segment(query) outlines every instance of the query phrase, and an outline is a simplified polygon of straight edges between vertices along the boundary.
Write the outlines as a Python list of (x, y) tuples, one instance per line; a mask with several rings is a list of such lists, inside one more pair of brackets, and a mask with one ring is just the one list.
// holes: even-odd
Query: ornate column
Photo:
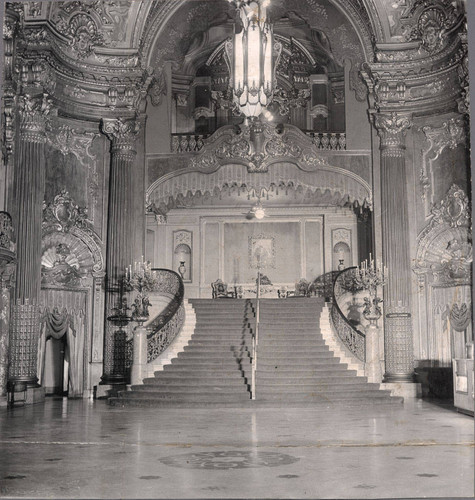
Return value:
[(126, 384), (125, 355), (126, 332), (120, 324), (106, 319), (109, 317), (117, 315), (122, 307), (120, 293), (120, 282), (124, 275), (126, 267), (132, 264), (134, 244), (134, 220), (132, 178), (136, 151), (135, 142), (138, 128), (136, 120), (102, 119), (102, 131), (111, 140), (111, 160), (109, 190), (108, 221), (106, 261), (106, 317), (104, 333), (104, 353), (103, 372), (101, 384)]
[(11, 296), (12, 286), (14, 281), (15, 259), (14, 245), (12, 241), (12, 236), (13, 230), (11, 216), (6, 212), (0, 212), (0, 407), (7, 399), (8, 362), (9, 342), (9, 335)]
[(10, 340), (9, 382), (23, 382), (32, 387), (37, 387), (37, 348), (40, 326), (38, 303), (41, 281), (41, 257), (42, 213), (45, 185), (45, 128), (47, 116), (50, 112), (52, 103), (47, 94), (42, 93), (34, 96), (27, 94), (19, 97), (20, 131), (17, 150), (15, 156), (16, 195), (17, 251), (17, 266), (15, 300), (12, 309)]
[(411, 267), (409, 249), (408, 218), (405, 155), (405, 137), (407, 129), (412, 126), (411, 115), (392, 112), (375, 114), (375, 123), (380, 139), (381, 165), (381, 198), (383, 261), (388, 270), (388, 282), (384, 289), (384, 310), (385, 382), (413, 382), (414, 372), (413, 339), (411, 308)]

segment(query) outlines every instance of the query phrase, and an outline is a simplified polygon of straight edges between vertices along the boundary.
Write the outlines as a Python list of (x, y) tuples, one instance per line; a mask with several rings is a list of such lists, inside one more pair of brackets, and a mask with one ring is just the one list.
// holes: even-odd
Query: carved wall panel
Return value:
[(447, 186), (455, 183), (466, 189), (468, 178), (467, 166), (469, 162), (466, 149), (466, 126), (464, 118), (460, 116), (448, 119), (439, 125), (428, 125), (421, 127), (425, 140), (422, 151), (422, 163), (419, 177), (421, 194), (425, 209), (425, 217), (429, 216), (431, 207), (444, 196)]

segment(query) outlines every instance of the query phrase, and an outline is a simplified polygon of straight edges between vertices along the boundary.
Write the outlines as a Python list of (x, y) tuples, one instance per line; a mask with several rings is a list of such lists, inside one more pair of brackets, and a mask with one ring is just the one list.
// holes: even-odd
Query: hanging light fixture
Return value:
[(254, 219), (261, 220), (267, 216), (267, 215), (263, 206), (259, 198), (257, 202), (254, 204), (246, 215), (246, 216), (249, 220)]
[(235, 26), (232, 55), (231, 59), (233, 99), (240, 111), (247, 117), (253, 119), (257, 118), (271, 102), (275, 85), (274, 58), (278, 59), (280, 44), (274, 44), (273, 26), (268, 22), (266, 11), (270, 0), (227, 0), (232, 4), (236, 6), (239, 13), (241, 29)]

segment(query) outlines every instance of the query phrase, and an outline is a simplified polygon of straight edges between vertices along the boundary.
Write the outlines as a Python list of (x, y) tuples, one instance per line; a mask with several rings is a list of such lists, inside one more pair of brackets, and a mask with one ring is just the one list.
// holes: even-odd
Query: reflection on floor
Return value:
[(114, 408), (101, 401), (48, 399), (45, 404), (7, 410), (0, 407), (0, 496), (68, 498), (333, 498), (442, 497), (472, 496), (474, 492), (474, 445), (473, 418), (422, 401), (387, 407), (324, 409), (158, 409)]

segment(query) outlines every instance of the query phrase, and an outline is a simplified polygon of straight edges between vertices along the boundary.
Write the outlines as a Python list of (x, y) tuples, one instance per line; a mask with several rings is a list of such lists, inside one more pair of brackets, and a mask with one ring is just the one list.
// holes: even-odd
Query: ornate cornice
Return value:
[(47, 93), (42, 93), (35, 96), (28, 94), (19, 96), (18, 99), (20, 122), (21, 139), (26, 141), (39, 142), (45, 142), (45, 131), (47, 118), (50, 114), (53, 104)]
[(123, 120), (119, 118), (117, 119), (103, 119), (101, 125), (101, 131), (108, 137), (112, 144), (111, 147), (111, 153), (118, 155), (126, 155), (128, 159), (135, 157), (136, 152), (135, 147), (136, 137), (139, 130), (139, 122), (136, 120)]
[(389, 154), (391, 150), (395, 152), (400, 151), (405, 149), (405, 137), (407, 131), (413, 124), (411, 115), (393, 112), (391, 113), (378, 113), (374, 114), (374, 123), (381, 141), (380, 145), (380, 149), (384, 152)]
[(361, 73), (369, 89), (372, 107), (379, 110), (394, 111), (398, 110), (417, 113), (436, 112), (445, 109), (456, 109), (457, 101), (460, 97), (459, 69), (463, 55), (460, 50), (461, 45), (458, 39), (442, 54), (417, 61), (393, 61), (364, 64)]

